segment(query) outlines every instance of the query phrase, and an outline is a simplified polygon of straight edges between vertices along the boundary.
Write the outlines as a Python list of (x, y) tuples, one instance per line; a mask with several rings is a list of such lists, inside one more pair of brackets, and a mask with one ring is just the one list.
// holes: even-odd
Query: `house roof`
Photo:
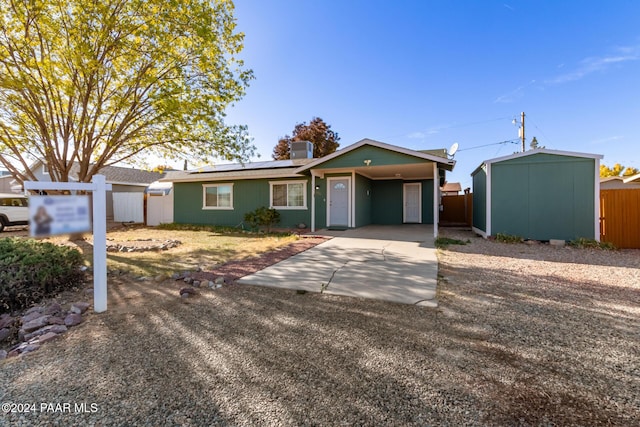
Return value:
[(357, 149), (363, 146), (367, 145), (387, 150), (415, 157), (419, 159), (432, 161), (437, 163), (448, 170), (452, 170), (455, 164), (455, 161), (432, 153), (440, 150), (425, 150), (423, 151), (413, 150), (365, 138), (358, 142), (326, 156), (317, 159), (313, 159), (313, 161), (297, 169), (298, 174), (299, 173), (315, 168), (324, 163), (349, 152)]
[[(120, 185), (147, 186), (151, 183), (156, 181), (163, 177), (166, 173), (147, 171), (129, 167), (105, 166), (99, 170), (99, 174), (104, 175), (107, 183)], [(74, 181), (78, 181), (79, 163), (75, 161), (70, 169), (69, 178)], [(29, 170), (33, 170), (45, 163), (39, 158), (29, 166)]]
[(217, 181), (237, 179), (281, 178), (300, 176), (295, 171), (299, 167), (314, 160), (315, 159), (291, 159), (289, 160), (284, 160), (257, 162), (249, 162), (241, 164), (227, 164), (210, 166), (188, 171), (174, 171), (168, 172), (166, 176), (159, 181), (163, 182), (184, 182), (207, 181)]
[[(148, 171), (132, 168), (112, 166), (106, 166), (99, 170), (100, 174), (104, 175), (107, 183), (124, 185), (145, 186), (145, 187), (161, 178), (165, 175), (164, 173)], [(70, 172), (70, 176), (77, 180), (77, 176), (79, 169), (79, 164), (75, 162)]]
[(626, 183), (640, 183), (640, 174), (636, 174), (628, 177), (623, 177), (623, 182)]
[(471, 174), (473, 176), (485, 165), (491, 164), (514, 159), (540, 154), (546, 154), (562, 156), (598, 159), (602, 159), (604, 155), (587, 153), (548, 149), (544, 148), (539, 148), (523, 152), (515, 153), (511, 155), (499, 157), (483, 161)]
[(442, 188), (443, 193), (444, 192), (458, 192), (462, 190), (461, 185), (459, 182), (454, 182), (452, 183), (446, 182)]

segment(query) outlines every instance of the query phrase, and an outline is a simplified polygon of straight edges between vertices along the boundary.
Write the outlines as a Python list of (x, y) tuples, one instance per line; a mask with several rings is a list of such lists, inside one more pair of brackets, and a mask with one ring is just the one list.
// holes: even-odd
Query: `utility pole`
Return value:
[(525, 152), (525, 114), (523, 111), (521, 114), (521, 132), (522, 148), (522, 152)]

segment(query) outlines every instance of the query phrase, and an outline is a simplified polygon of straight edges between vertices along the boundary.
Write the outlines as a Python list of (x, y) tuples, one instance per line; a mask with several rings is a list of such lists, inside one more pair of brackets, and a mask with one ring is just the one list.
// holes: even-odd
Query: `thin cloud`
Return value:
[(497, 97), (494, 101), (494, 103), (510, 103), (524, 96), (524, 90), (536, 82), (536, 80), (531, 80), (530, 82), (515, 89), (507, 93)]
[(600, 139), (591, 141), (590, 144), (594, 145), (598, 145), (607, 143), (624, 139), (624, 136), (616, 135), (618, 136), (613, 136)]
[(586, 76), (595, 72), (603, 72), (612, 67), (640, 59), (640, 47), (634, 46), (632, 47), (622, 47), (618, 48), (616, 54), (598, 57), (590, 57), (583, 59), (575, 70), (558, 76), (545, 82), (551, 84), (561, 84), (582, 79)]
[(512, 11), (515, 11), (515, 8), (505, 3), (506, 4), (503, 4), (504, 7)]
[(422, 139), (426, 137), (426, 135), (424, 132), (416, 131), (417, 132), (413, 132), (407, 135), (408, 138), (413, 139)]

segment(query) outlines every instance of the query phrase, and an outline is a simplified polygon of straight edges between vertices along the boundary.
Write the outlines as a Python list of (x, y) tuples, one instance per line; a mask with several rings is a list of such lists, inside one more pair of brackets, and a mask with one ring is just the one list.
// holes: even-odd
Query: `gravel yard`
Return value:
[[(0, 361), (0, 402), (34, 403), (38, 412), (0, 414), (0, 425), (99, 425), (104, 426), (249, 425), (640, 425), (640, 251), (608, 251), (488, 242), (467, 231), (443, 229), (444, 236), (472, 241), (466, 245), (452, 245), (440, 252), (439, 308), (431, 309), (385, 302), (238, 285), (202, 290), (199, 296), (183, 300), (177, 295), (181, 283), (126, 280), (126, 276), (110, 282), (109, 312), (91, 316), (82, 324), (28, 356)], [(41, 403), (72, 404), (66, 413), (41, 411)], [(86, 404), (87, 413), (76, 413), (74, 404)]]

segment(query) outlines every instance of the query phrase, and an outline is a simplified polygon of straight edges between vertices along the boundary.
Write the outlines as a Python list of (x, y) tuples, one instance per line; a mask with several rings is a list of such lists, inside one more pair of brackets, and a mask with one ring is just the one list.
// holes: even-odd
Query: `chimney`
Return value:
[(313, 158), (313, 144), (309, 141), (292, 141), (290, 145), (290, 159), (296, 159)]

